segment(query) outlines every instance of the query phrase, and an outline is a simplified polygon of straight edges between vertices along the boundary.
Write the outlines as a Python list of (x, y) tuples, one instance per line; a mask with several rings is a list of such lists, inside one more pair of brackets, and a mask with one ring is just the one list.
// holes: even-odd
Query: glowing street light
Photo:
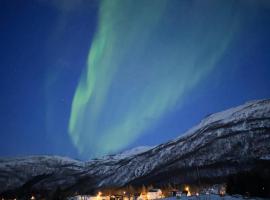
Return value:
[(190, 190), (189, 186), (185, 186), (185, 191), (187, 191), (187, 196), (191, 196)]

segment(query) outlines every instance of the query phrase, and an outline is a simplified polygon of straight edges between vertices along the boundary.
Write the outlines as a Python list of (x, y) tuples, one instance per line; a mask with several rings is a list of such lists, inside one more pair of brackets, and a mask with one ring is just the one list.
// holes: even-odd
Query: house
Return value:
[(75, 195), (77, 196), (69, 197), (68, 200), (93, 200), (95, 197), (87, 195)]
[(121, 195), (111, 195), (110, 198), (110, 200), (123, 200), (123, 196)]
[(69, 197), (68, 200), (108, 200), (111, 198), (104, 196), (98, 195), (98, 196), (82, 195), (75, 195), (77, 196)]
[(162, 198), (162, 193), (161, 189), (150, 189), (147, 193), (147, 199), (150, 200), (158, 199)]

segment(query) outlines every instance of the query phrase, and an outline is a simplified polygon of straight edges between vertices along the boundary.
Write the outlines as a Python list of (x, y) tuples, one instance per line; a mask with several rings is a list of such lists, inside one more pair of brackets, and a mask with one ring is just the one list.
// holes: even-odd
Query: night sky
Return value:
[(205, 116), (252, 100), (270, 98), (270, 1), (266, 0), (138, 0), (22, 0), (0, 0), (0, 87), (1, 91), (0, 106), (0, 157), (45, 154), (67, 156), (79, 159), (88, 159), (121, 151), (138, 146), (153, 146), (177, 137), (196, 124)]

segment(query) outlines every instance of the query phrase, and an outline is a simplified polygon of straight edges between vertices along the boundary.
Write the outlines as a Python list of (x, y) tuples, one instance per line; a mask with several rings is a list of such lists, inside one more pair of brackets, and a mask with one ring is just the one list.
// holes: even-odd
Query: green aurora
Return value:
[(191, 90), (214, 69), (237, 31), (236, 26), (238, 19), (233, 1), (173, 1), (157, 0), (153, 1), (137, 0), (106, 0), (100, 2), (98, 26), (89, 53), (86, 69), (82, 75), (76, 90), (73, 101), (69, 125), (69, 133), (71, 138), (81, 155), (93, 157), (117, 152), (127, 147), (157, 124), (160, 118), (175, 108), (180, 106), (186, 94)]

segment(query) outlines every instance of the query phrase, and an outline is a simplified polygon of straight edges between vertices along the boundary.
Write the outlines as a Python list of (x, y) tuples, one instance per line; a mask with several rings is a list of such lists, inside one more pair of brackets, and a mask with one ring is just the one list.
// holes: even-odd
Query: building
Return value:
[(147, 193), (147, 199), (150, 200), (158, 199), (162, 198), (162, 193), (161, 189), (150, 189)]

